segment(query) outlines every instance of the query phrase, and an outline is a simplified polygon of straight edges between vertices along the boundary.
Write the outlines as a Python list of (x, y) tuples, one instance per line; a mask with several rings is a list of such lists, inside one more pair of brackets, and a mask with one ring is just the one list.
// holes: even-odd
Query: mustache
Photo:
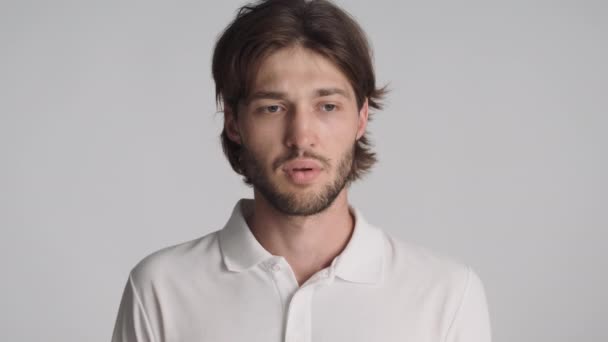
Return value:
[(287, 152), (286, 154), (279, 157), (273, 162), (272, 166), (274, 170), (278, 169), (281, 165), (294, 159), (301, 158), (306, 158), (313, 159), (318, 161), (322, 164), (324, 168), (330, 168), (330, 159), (324, 157), (320, 155), (310, 151), (306, 150), (300, 150), (294, 149)]

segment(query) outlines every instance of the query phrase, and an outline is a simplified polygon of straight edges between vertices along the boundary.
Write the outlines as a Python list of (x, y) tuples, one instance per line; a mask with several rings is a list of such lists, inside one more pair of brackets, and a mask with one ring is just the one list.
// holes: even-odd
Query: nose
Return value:
[(290, 112), (285, 116), (286, 118), (285, 144), (289, 149), (307, 150), (316, 146), (317, 142), (316, 127), (314, 114), (312, 110), (308, 110), (305, 106), (294, 106)]

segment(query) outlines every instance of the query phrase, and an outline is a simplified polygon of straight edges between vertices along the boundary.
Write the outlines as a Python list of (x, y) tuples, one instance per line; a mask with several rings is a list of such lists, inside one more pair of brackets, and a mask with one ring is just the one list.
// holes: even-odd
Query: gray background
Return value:
[[(457, 258), (473, 266), (484, 280), (490, 305), (495, 341), (607, 341), (608, 289), (606, 238), (608, 191), (607, 173), (608, 5), (602, 1), (338, 1), (358, 19), (370, 37), (375, 49), (378, 80), (392, 89), (385, 111), (378, 113), (369, 127), (381, 159), (371, 176), (352, 188), (352, 203), (363, 210), (368, 220), (400, 237)], [(144, 256), (160, 248), (198, 237), (222, 227), (237, 199), (251, 194), (225, 162), (217, 138), (223, 122), (214, 105), (210, 66), (211, 49), (216, 36), (232, 18), (241, 1), (2, 1), (0, 7), (0, 224), (1, 228), (0, 341), (109, 341), (127, 273)]]

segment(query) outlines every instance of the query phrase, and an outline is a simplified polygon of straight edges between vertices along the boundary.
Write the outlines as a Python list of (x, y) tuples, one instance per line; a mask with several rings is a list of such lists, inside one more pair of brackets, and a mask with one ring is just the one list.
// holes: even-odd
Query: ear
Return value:
[(223, 106), (224, 108), (224, 130), (228, 138), (235, 143), (241, 145), (241, 137), (236, 116), (231, 106), (224, 102)]
[(368, 121), (369, 113), (368, 99), (366, 98), (359, 112), (358, 122), (358, 126), (356, 140), (358, 140), (364, 135)]

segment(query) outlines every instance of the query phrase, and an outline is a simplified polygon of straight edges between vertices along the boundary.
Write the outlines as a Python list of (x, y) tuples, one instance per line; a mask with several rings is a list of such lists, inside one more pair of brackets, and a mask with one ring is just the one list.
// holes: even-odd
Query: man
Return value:
[(371, 168), (375, 159), (365, 132), (371, 108), (379, 109), (383, 90), (376, 87), (370, 51), (362, 30), (345, 12), (325, 0), (268, 0), (244, 7), (218, 40), (212, 66), (218, 103), (223, 106), (225, 123), (221, 138), (230, 165), (253, 187), (254, 200), (240, 200), (224, 228), (201, 238), (161, 250), (143, 259), (131, 272), (121, 302), (112, 341), (215, 341), (309, 341), (415, 341), (490, 342), (490, 329), (483, 286), (474, 272), (460, 264), (434, 255), (421, 248), (400, 241), (367, 223), (359, 211), (348, 205), (347, 186)]

